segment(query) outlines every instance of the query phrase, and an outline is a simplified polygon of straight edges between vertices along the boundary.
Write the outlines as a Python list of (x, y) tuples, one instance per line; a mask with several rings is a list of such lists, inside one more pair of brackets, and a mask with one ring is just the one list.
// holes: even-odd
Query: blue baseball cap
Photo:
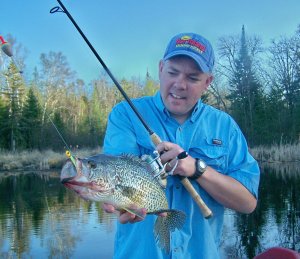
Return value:
[(214, 65), (215, 60), (214, 53), (213, 49), (209, 41), (200, 35), (193, 33), (180, 33), (172, 38), (167, 47), (163, 59), (167, 60), (175, 56), (181, 55), (185, 55), (190, 57), (197, 63), (199, 67), (204, 73), (208, 73), (212, 72)]

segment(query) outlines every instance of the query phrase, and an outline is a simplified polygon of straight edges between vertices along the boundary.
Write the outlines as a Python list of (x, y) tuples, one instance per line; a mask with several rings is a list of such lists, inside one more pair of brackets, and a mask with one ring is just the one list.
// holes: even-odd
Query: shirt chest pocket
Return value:
[(228, 148), (224, 146), (220, 146), (208, 143), (208, 141), (207, 141), (200, 146), (198, 146), (190, 147), (189, 152), (190, 155), (195, 158), (199, 158), (203, 159), (206, 163), (208, 165), (220, 172), (225, 173), (227, 169), (227, 165), (228, 163), (227, 159), (228, 155)]

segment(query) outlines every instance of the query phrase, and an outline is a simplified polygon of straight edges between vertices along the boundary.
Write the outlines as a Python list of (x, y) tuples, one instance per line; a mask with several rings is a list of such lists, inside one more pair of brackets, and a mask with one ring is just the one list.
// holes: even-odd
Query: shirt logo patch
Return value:
[(212, 139), (212, 143), (215, 145), (220, 145), (218, 146), (222, 145), (222, 140), (218, 139)]

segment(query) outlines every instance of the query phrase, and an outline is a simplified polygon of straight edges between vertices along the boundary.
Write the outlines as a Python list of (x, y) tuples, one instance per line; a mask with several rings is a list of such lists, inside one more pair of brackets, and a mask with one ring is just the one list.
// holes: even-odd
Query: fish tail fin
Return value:
[(167, 212), (167, 216), (165, 217), (158, 216), (158, 217), (155, 223), (154, 230), (155, 237), (156, 241), (161, 248), (165, 250), (169, 255), (170, 251), (170, 233), (174, 231), (176, 230), (174, 229), (180, 229), (183, 227), (186, 216), (184, 212), (177, 210), (163, 210), (165, 211), (161, 211), (158, 213)]

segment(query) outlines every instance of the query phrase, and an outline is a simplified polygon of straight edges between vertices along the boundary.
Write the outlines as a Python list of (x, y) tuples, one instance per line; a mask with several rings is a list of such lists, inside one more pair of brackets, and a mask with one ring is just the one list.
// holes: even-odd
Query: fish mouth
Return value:
[(76, 163), (74, 163), (70, 160), (72, 159), (67, 159), (62, 169), (60, 177), (61, 182), (64, 183), (68, 181), (70, 181), (75, 178), (78, 174), (77, 169), (78, 159), (76, 159)]
[(61, 183), (67, 187), (69, 188), (73, 186), (84, 187), (93, 189), (94, 184), (91, 182), (89, 180), (82, 172), (83, 168), (83, 163), (81, 159), (77, 158), (76, 157), (76, 161), (74, 164), (71, 160), (67, 160), (67, 161), (64, 166), (61, 175)]
[(72, 189), (76, 189), (79, 187), (88, 189), (92, 191), (101, 192), (107, 191), (107, 189), (104, 185), (100, 185), (94, 182), (88, 181), (88, 180), (85, 176), (81, 175), (76, 175), (75, 177), (71, 177), (62, 179), (61, 182), (62, 184), (68, 188)]
[(67, 160), (62, 170), (61, 175), (60, 182), (67, 188), (75, 192), (85, 199), (89, 199), (98, 193), (100, 193), (103, 195), (108, 195), (114, 192), (113, 188), (103, 183), (99, 183), (92, 180), (88, 178), (89, 176), (89, 172), (87, 167), (85, 163), (85, 159), (76, 158), (76, 162), (74, 164), (71, 160)]
[(70, 178), (65, 178), (61, 180), (61, 183), (65, 185), (65, 184), (69, 184), (67, 183), (71, 181), (76, 177), (68, 177)]
[(107, 187), (98, 185), (96, 183), (92, 182), (85, 183), (79, 182), (75, 179), (74, 181), (74, 177), (70, 177), (72, 178), (64, 179), (61, 181), (65, 187), (75, 192), (83, 198), (83, 199), (88, 200), (99, 201), (98, 195), (106, 195), (104, 196), (110, 195), (113, 193), (113, 189), (108, 189)]
[(63, 172), (61, 178), (61, 183), (66, 187), (73, 190), (77, 191), (80, 190), (84, 190), (94, 192), (106, 192), (108, 191), (107, 186), (103, 185), (105, 184), (100, 184), (90, 180), (88, 178), (82, 171), (83, 167), (83, 164), (81, 159), (76, 159), (76, 164), (74, 164), (70, 161), (67, 161), (64, 167), (67, 173), (63, 174)]

